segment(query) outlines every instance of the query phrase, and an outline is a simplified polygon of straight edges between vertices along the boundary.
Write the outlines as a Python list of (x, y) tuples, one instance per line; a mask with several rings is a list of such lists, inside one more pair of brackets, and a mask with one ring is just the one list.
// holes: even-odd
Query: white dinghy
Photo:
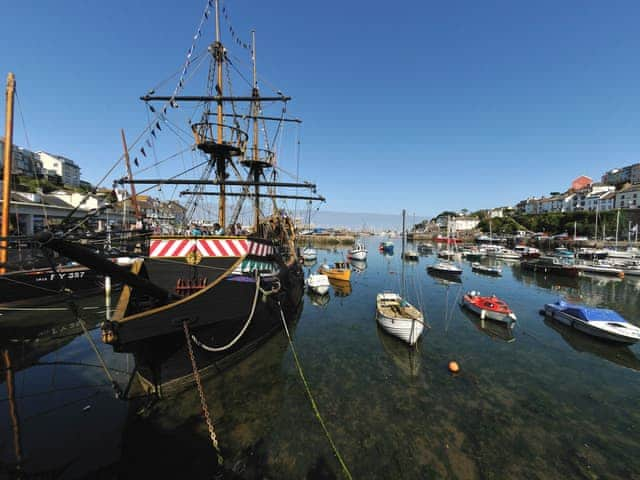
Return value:
[(381, 293), (377, 295), (377, 311), (376, 318), (378, 323), (386, 332), (399, 338), (411, 345), (415, 345), (422, 333), (424, 328), (424, 318), (422, 313), (415, 307), (405, 300), (398, 293)]
[(320, 295), (324, 295), (328, 292), (330, 285), (329, 279), (327, 275), (321, 274), (315, 273), (317, 274), (310, 274), (305, 282), (308, 288), (316, 293)]

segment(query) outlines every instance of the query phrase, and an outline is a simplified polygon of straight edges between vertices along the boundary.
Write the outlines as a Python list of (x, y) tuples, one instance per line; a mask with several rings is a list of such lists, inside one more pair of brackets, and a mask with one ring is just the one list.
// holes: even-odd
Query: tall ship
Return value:
[[(255, 32), (247, 48), (251, 55), (251, 74), (241, 78), (252, 78), (249, 95), (235, 95), (230, 87), (238, 69), (221, 37), (221, 13), (217, 1), (210, 1), (195, 38), (199, 37), (203, 23), (211, 17), (215, 22), (215, 37), (198, 61), (193, 61), (194, 45), (190, 48), (185, 68), (173, 93), (163, 96), (153, 89), (141, 98), (150, 113), (149, 130), (156, 137), (160, 131), (172, 130), (168, 116), (179, 107), (192, 113), (185, 129), (191, 136), (191, 147), (198, 157), (200, 176), (193, 179), (194, 167), (163, 178), (135, 178), (130, 174), (117, 180), (117, 184), (186, 187), (180, 194), (186, 199), (186, 211), (193, 215), (206, 198), (217, 198), (217, 213), (212, 229), (186, 220), (185, 231), (177, 235), (150, 235), (147, 254), (135, 260), (130, 269), (120, 267), (78, 245), (48, 233), (40, 234), (41, 244), (125, 285), (112, 318), (103, 324), (102, 339), (117, 351), (134, 353), (139, 375), (150, 391), (172, 382), (205, 364), (221, 369), (237, 361), (296, 318), (302, 306), (304, 279), (300, 256), (295, 246), (296, 233), (293, 219), (277, 202), (282, 199), (324, 201), (312, 183), (280, 180), (275, 138), (269, 138), (267, 125), (274, 124), (275, 136), (286, 122), (301, 122), (286, 115), (286, 107), (291, 98), (279, 92), (271, 96), (261, 95), (257, 74)], [(186, 68), (195, 63), (206, 68), (206, 90), (204, 94), (181, 94), (189, 79), (196, 75)], [(245, 199), (251, 199), (251, 226), (241, 226), (239, 220)], [(267, 105), (283, 105), (278, 115), (267, 115)], [(238, 200), (231, 210), (229, 199)]]

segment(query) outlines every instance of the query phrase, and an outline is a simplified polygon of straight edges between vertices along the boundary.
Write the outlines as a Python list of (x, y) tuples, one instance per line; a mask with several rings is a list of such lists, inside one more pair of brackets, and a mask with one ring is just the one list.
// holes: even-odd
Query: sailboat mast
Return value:
[[(224, 50), (220, 40), (219, 2), (219, 0), (215, 0), (215, 22), (216, 38), (214, 51), (216, 64), (217, 81), (216, 85), (217, 95), (220, 97), (217, 102), (217, 144), (223, 143), (223, 115), (224, 117), (222, 97), (223, 93), (223, 72)], [(223, 229), (226, 225), (225, 219), (226, 207), (226, 186), (222, 182), (219, 187), (220, 193), (218, 215), (218, 222)], [(218, 181), (223, 182), (226, 178), (226, 158), (220, 155), (215, 158), (216, 166), (216, 174)]]
[(10, 72), (7, 77), (6, 98), (6, 112), (5, 139), (3, 157), (4, 164), (3, 169), (2, 216), (2, 221), (0, 235), (0, 274), (4, 274), (8, 255), (8, 241), (10, 218), (10, 196), (11, 160), (13, 133), (13, 113), (15, 90), (15, 78), (14, 74)]
[(615, 244), (616, 249), (618, 246), (618, 241), (619, 227), (620, 213), (620, 209), (618, 209), (616, 219), (616, 225)]
[(253, 129), (253, 151), (252, 156), (253, 164), (253, 178), (255, 185), (254, 210), (254, 231), (257, 232), (260, 220), (260, 188), (259, 183), (261, 170), (258, 166), (259, 154), (258, 148), (259, 136), (259, 130), (258, 119), (260, 107), (259, 106), (259, 93), (257, 79), (256, 54), (256, 49), (255, 32), (253, 29), (251, 33), (252, 41), (252, 53), (253, 81), (252, 97), (255, 99), (252, 103)]
[(404, 273), (405, 267), (405, 227), (406, 211), (407, 210), (403, 209), (402, 214), (402, 252), (401, 257), (402, 273), (401, 296), (404, 297), (405, 293), (405, 271)]
[[(130, 158), (124, 130), (121, 128), (121, 133), (124, 152), (124, 157), (128, 176), (132, 181), (133, 177), (130, 162)], [(135, 187), (135, 183), (130, 183), (131, 195), (131, 202), (134, 209), (135, 215), (137, 220), (141, 220), (142, 217), (139, 206), (137, 202), (137, 196)]]

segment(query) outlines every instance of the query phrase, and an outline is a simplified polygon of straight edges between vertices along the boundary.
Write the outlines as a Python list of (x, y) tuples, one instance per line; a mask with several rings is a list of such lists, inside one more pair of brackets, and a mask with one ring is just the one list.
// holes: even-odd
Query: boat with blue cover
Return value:
[(630, 323), (615, 311), (608, 309), (596, 308), (583, 305), (572, 304), (559, 300), (558, 302), (546, 304), (544, 308), (544, 314), (563, 324), (567, 325), (587, 334), (606, 340), (630, 344), (640, 341), (640, 328)]

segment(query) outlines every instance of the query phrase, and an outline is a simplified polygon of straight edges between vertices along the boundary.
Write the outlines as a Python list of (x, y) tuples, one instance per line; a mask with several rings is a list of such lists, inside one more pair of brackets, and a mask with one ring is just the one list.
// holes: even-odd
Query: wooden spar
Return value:
[[(268, 198), (289, 199), (308, 200), (325, 202), (325, 198), (321, 196), (299, 196), (295, 195), (273, 194), (267, 194)], [(179, 195), (194, 195), (196, 194), (200, 195), (217, 196), (221, 193), (213, 191), (200, 192), (186, 191), (182, 191)], [(236, 197), (253, 196), (253, 193), (237, 192), (227, 192), (226, 194), (227, 196)]]
[(252, 164), (253, 172), (253, 179), (255, 184), (254, 213), (254, 231), (257, 232), (259, 227), (260, 219), (260, 184), (259, 184), (261, 169), (258, 165), (258, 144), (259, 140), (258, 121), (257, 117), (260, 111), (259, 97), (259, 93), (257, 81), (256, 58), (255, 31), (252, 31), (252, 48), (253, 84), (252, 95), (255, 99), (252, 103), (253, 129), (253, 154), (252, 158), (254, 163)]
[(8, 256), (8, 241), (10, 221), (11, 177), (11, 170), (13, 131), (13, 113), (15, 90), (15, 78), (14, 74), (10, 72), (7, 77), (6, 98), (6, 112), (5, 137), (3, 157), (4, 164), (3, 169), (2, 213), (1, 227), (0, 232), (0, 274), (4, 274), (6, 270), (5, 266)]
[[(146, 95), (140, 97), (140, 100), (147, 102), (150, 101), (162, 101), (164, 102), (169, 101), (182, 102), (231, 102), (229, 101), (237, 102), (253, 102), (254, 100), (253, 96), (227, 96), (219, 95), (211, 96), (213, 95), (197, 96), (158, 96)], [(287, 102), (291, 100), (291, 97), (282, 95), (281, 96), (271, 97), (261, 97), (261, 101), (265, 102), (276, 101), (280, 101)]]
[[(125, 133), (123, 129), (121, 129), (121, 133), (124, 152), (124, 156), (128, 177), (129, 179), (133, 179), (132, 170), (131, 170), (129, 153), (126, 140)], [(132, 205), (134, 209), (135, 215), (137, 220), (141, 220), (142, 217), (137, 200), (137, 196), (134, 183), (130, 183), (131, 193), (131, 199)]]
[[(224, 49), (220, 40), (219, 7), (219, 0), (215, 0), (215, 27), (216, 33), (215, 50), (215, 56), (217, 72), (217, 92), (221, 97), (223, 93), (223, 71)], [(225, 199), (226, 188), (224, 184), (220, 184), (219, 188), (220, 192), (218, 219), (218, 222), (222, 228), (226, 228), (226, 197)], [(223, 141), (223, 102), (219, 99), (217, 102), (217, 143), (221, 144)], [(217, 168), (216, 171), (218, 180), (223, 182), (226, 178), (226, 158), (215, 158)]]
[[(157, 184), (180, 185), (217, 185), (220, 183), (215, 180), (189, 179), (139, 179), (131, 180), (126, 178), (122, 178), (115, 181), (115, 183), (122, 184), (127, 184), (131, 183), (140, 184)], [(261, 186), (273, 187), (307, 188), (305, 189), (316, 190), (316, 184), (305, 182), (301, 183), (291, 182), (266, 182), (259, 182)], [(238, 180), (228, 180), (223, 183), (229, 186), (253, 186), (255, 182)]]
[[(295, 118), (288, 118), (268, 116), (259, 115), (229, 114), (224, 113), (223, 116), (226, 117), (234, 118), (249, 119), (268, 120), (282, 122), (289, 122), (301, 124), (303, 120)], [(261, 100), (265, 100), (262, 97)]]

